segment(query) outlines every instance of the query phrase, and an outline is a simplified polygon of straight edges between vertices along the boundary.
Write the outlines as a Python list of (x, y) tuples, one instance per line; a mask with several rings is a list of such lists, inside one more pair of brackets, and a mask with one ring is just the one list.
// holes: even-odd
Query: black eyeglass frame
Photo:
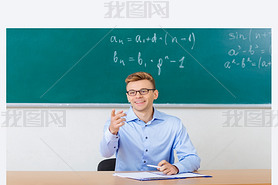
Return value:
[[(139, 93), (141, 94), (140, 95), (144, 95), (148, 94), (150, 90), (156, 91), (155, 90), (157, 89), (150, 89), (145, 88), (141, 89), (136, 91), (137, 90), (133, 90), (127, 91), (125, 92), (130, 96), (136, 96), (138, 91)], [(147, 90), (147, 93), (145, 94), (140, 93), (142, 92), (143, 91), (141, 90)], [(132, 91), (133, 92), (135, 92), (135, 94), (133, 95), (128, 94)]]

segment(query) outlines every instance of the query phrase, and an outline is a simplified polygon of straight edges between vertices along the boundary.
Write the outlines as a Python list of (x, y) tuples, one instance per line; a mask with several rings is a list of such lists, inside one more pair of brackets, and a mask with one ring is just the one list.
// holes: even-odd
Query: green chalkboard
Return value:
[(271, 104), (271, 29), (254, 28), (250, 29), (200, 29), (186, 28), (156, 29), (152, 28), (120, 29), (107, 28), (81, 29), (6, 29), (7, 61), (7, 103), (127, 103), (125, 92), (125, 85), (124, 81), (128, 74), (139, 71), (145, 71), (150, 73), (155, 77), (157, 88), (160, 93), (155, 103), (170, 104)]

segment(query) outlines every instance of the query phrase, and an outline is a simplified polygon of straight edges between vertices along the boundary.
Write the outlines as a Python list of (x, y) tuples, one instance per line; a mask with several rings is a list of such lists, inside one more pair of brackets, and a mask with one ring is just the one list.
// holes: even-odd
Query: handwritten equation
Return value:
[(174, 65), (176, 64), (178, 68), (184, 68), (185, 60), (185, 56), (183, 56), (179, 58), (171, 58), (168, 56), (161, 57), (156, 59), (148, 59), (144, 58), (141, 52), (138, 52), (138, 55), (134, 56), (130, 56), (125, 59), (120, 58), (117, 51), (114, 51), (114, 54), (113, 61), (122, 65), (123, 66), (125, 66), (127, 62), (133, 63), (137, 63), (140, 66), (147, 67), (148, 63), (153, 63), (157, 67), (158, 75), (162, 75), (161, 74), (162, 67), (165, 62), (172, 63), (170, 64)]
[(202, 29), (194, 29), (190, 31), (186, 31), (182, 30), (169, 33), (166, 31), (154, 31), (150, 32), (146, 31), (136, 33), (130, 32), (125, 32), (115, 33), (107, 37), (107, 41), (111, 47), (109, 54), (109, 59), (118, 64), (124, 67), (128, 67), (130, 65), (135, 65), (147, 68), (157, 69), (157, 74), (161, 76), (162, 70), (167, 70), (169, 66), (176, 66), (177, 70), (185, 68), (186, 60), (188, 63), (187, 68), (194, 64), (194, 62), (202, 65), (211, 67), (212, 61), (215, 69), (223, 68), (227, 70), (260, 69), (271, 69), (271, 29), (231, 29), (227, 31), (223, 29), (224, 33), (220, 30)]
[(161, 47), (168, 51), (168, 46), (173, 47), (171, 46), (175, 45), (179, 48), (185, 49), (193, 51), (196, 43), (196, 37), (194, 32), (178, 34), (180, 36), (172, 35), (165, 31), (162, 33), (154, 32), (146, 34), (135, 34), (132, 36), (126, 36), (112, 35), (109, 40), (110, 44), (115, 45), (120, 50), (114, 50), (113, 55), (113, 59), (114, 63), (118, 63), (123, 66), (126, 66), (131, 64), (135, 64), (146, 68), (150, 66), (157, 68), (157, 74), (161, 75), (163, 68), (166, 62), (176, 66), (181, 69), (184, 68), (185, 56), (178, 57), (172, 58), (168, 55), (164, 54), (158, 57), (152, 56), (147, 56), (141, 51), (145, 49), (137, 50), (135, 55), (131, 55), (123, 50), (132, 47), (137, 46), (137, 48), (141, 48), (148, 47), (150, 44), (152, 49), (160, 49)]
[(234, 45), (235, 46), (231, 48), (227, 51), (227, 55), (230, 60), (229, 60), (224, 63), (224, 67), (227, 69), (231, 69), (235, 67), (238, 67), (242, 69), (247, 68), (259, 68), (257, 69), (267, 68), (271, 66), (271, 48), (270, 44), (264, 44), (270, 42), (271, 34), (271, 32), (261, 32), (263, 33), (256, 32), (252, 32), (252, 28), (248, 33), (232, 32), (228, 34), (228, 41)]
[(196, 40), (194, 32), (187, 34), (181, 37), (173, 36), (166, 32), (164, 35), (155, 33), (151, 34), (153, 35), (143, 36), (139, 34), (133, 37), (126, 37), (122, 38), (114, 35), (110, 37), (110, 42), (112, 43), (116, 43), (122, 45), (129, 43), (146, 44), (150, 43), (157, 44), (163, 44), (166, 46), (172, 44), (178, 44), (182, 46), (185, 44), (188, 45), (190, 45), (190, 49), (192, 49), (193, 51), (195, 44)]

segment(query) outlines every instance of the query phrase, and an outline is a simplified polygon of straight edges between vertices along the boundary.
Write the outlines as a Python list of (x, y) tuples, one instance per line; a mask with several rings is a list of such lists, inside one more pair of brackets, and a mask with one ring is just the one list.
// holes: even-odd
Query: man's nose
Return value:
[(142, 97), (142, 96), (139, 91), (137, 91), (135, 97)]

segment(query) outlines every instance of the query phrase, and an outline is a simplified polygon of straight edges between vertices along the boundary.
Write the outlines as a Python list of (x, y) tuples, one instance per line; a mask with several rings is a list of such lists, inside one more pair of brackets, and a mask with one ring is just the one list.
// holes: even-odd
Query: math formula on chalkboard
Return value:
[(263, 43), (268, 42), (270, 42), (269, 41), (271, 37), (271, 33), (270, 31), (264, 32), (260, 32), (254, 31), (253, 32), (251, 28), (250, 31), (246, 33), (237, 31), (235, 32), (231, 32), (228, 34), (228, 38), (227, 42), (231, 43), (233, 47), (232, 48), (228, 50), (227, 55), (228, 56), (230, 60), (226, 61), (224, 65), (224, 67), (228, 69), (235, 68), (256, 68), (260, 69), (263, 68), (267, 68), (271, 66), (271, 58), (269, 57), (271, 54), (271, 45), (267, 45)]
[[(213, 56), (223, 61), (214, 65), (217, 68), (221, 67), (219, 65), (228, 70), (239, 70), (253, 68), (263, 69), (264, 68), (270, 68), (271, 64), (271, 45), (269, 44), (271, 39), (271, 31), (266, 31), (247, 29), (243, 29), (243, 31), (237, 30), (233, 32), (232, 28), (230, 32), (226, 32), (223, 37), (215, 38), (212, 43), (205, 43), (210, 36), (209, 33), (206, 38), (201, 38), (204, 33), (198, 32), (179, 33), (179, 37), (170, 33), (166, 30), (146, 34), (142, 34), (139, 32), (133, 34), (133, 36), (125, 35), (111, 35), (109, 38), (109, 43), (116, 47), (111, 57), (113, 62), (117, 63), (123, 67), (136, 64), (145, 68), (155, 68), (159, 77), (163, 72), (164, 68), (168, 68), (164, 64), (175, 66), (179, 70), (189, 67), (190, 65), (186, 66), (187, 62), (194, 61), (204, 66), (208, 62), (202, 60), (197, 56), (207, 55), (207, 53), (196, 52), (193, 55), (193, 51), (199, 49), (199, 47), (213, 47), (210, 45), (220, 42), (224, 42), (223, 46), (214, 49), (213, 52), (220, 53), (220, 52), (225, 55)], [(146, 54), (146, 48), (153, 51), (163, 49), (160, 55), (156, 55), (150, 56), (150, 54)], [(167, 48), (171, 48), (176, 47), (183, 51), (176, 55), (173, 55), (172, 50), (170, 56)], [(138, 49), (131, 53), (129, 49), (135, 46)], [(183, 56), (179, 54), (183, 52)], [(223, 60), (220, 58), (224, 56)]]
[[(189, 33), (178, 37), (179, 36), (172, 35), (165, 31), (164, 33), (160, 34), (155, 32), (148, 35), (142, 35), (138, 34), (133, 37), (125, 37), (123, 38), (113, 34), (110, 38), (110, 43), (121, 45), (127, 49), (131, 47), (135, 44), (142, 48), (147, 46), (145, 45), (150, 45), (154, 48), (165, 47), (172, 47), (172, 45), (177, 45), (186, 51), (188, 49), (193, 50), (195, 46), (196, 40), (194, 32)], [(113, 62), (118, 63), (123, 66), (129, 65), (131, 63), (136, 63), (140, 66), (147, 68), (149, 63), (155, 64), (155, 68), (157, 68), (157, 73), (159, 76), (162, 72), (163, 64), (166, 62), (176, 66), (181, 69), (185, 67), (184, 64), (186, 59), (184, 55), (179, 57), (171, 57), (166, 54), (162, 54), (158, 57), (153, 57), (144, 55), (143, 49), (138, 51), (135, 55), (131, 55), (124, 57), (120, 55), (119, 51), (115, 50), (113, 54)]]

